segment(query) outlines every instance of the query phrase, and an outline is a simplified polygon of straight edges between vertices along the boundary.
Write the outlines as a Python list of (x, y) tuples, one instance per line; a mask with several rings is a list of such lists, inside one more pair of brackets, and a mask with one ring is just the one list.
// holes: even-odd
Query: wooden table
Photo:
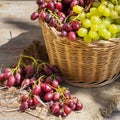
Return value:
[[(20, 53), (24, 47), (30, 45), (33, 40), (39, 40), (43, 41), (41, 30), (37, 21), (35, 22), (34, 22), (30, 20), (30, 16), (33, 11), (37, 9), (37, 5), (36, 5), (34, 0), (25, 1), (9, 0), (10, 1), (5, 0), (4, 1), (0, 1), (0, 65), (4, 64), (6, 66), (17, 62), (18, 58)], [(106, 120), (120, 120), (120, 114), (119, 112), (117, 113), (118, 112), (114, 113), (112, 117), (108, 119), (103, 119)], [(12, 117), (14, 118), (9, 118), (9, 120), (15, 120), (13, 119), (19, 120), (17, 119), (20, 117), (21, 119), (28, 120), (29, 118), (33, 119), (28, 115), (28, 119), (25, 119), (20, 116), (18, 118)], [(3, 118), (0, 118), (0, 120), (8, 120), (7, 116)]]

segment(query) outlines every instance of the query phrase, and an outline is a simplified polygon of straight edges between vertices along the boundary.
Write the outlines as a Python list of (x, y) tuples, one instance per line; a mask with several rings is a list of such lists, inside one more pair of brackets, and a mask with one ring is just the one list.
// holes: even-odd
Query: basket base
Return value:
[(78, 82), (71, 82), (73, 81), (69, 78), (65, 78), (64, 83), (74, 86), (83, 88), (87, 88), (98, 87), (106, 85), (111, 83), (120, 77), (120, 71), (119, 73), (114, 75), (111, 79), (105, 80), (103, 81), (98, 83), (94, 82), (90, 83)]

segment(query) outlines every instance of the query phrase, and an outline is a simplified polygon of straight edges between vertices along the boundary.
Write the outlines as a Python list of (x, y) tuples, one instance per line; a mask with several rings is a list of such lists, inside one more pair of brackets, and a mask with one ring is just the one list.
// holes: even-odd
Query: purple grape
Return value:
[(4, 79), (4, 73), (0, 73), (0, 81), (3, 81)]
[(47, 8), (53, 11), (55, 9), (55, 5), (54, 2), (49, 1), (47, 5)]
[(25, 75), (26, 78), (30, 78), (34, 75), (35, 71), (35, 70), (31, 65), (27, 65), (25, 68), (26, 77)]
[(28, 110), (28, 105), (27, 101), (24, 101), (21, 106), (21, 108), (24, 112), (27, 108)]
[(71, 25), (67, 24), (69, 23), (64, 23), (63, 25), (63, 29), (68, 32), (71, 31), (72, 31), (72, 29)]
[(43, 11), (41, 11), (39, 15), (42, 20), (45, 21), (46, 15), (47, 14)]
[(74, 0), (70, 3), (70, 7), (73, 8), (74, 6), (79, 4), (79, 1), (78, 0)]
[(36, 12), (33, 12), (31, 15), (31, 20), (36, 20), (39, 16), (40, 15)]
[(77, 21), (73, 21), (71, 24), (71, 25), (73, 29), (73, 30), (78, 31), (79, 27), (80, 29), (81, 24)]
[(20, 73), (16, 73), (15, 75), (15, 79), (16, 83), (14, 84), (19, 85), (21, 81), (21, 74)]
[(68, 34), (68, 32), (64, 30), (61, 32), (61, 36), (62, 36), (66, 37)]
[(63, 10), (63, 6), (61, 2), (57, 2), (56, 5), (56, 10), (57, 8), (60, 12), (61, 11)]

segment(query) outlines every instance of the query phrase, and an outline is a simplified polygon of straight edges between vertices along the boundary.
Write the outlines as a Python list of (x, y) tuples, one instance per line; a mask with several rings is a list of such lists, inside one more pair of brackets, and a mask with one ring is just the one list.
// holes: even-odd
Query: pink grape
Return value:
[(72, 41), (75, 41), (76, 39), (76, 33), (72, 31), (71, 30), (68, 34), (68, 38)]
[(53, 113), (57, 113), (61, 110), (60, 109), (59, 105), (53, 105), (51, 109)]
[(55, 9), (55, 5), (54, 2), (49, 1), (47, 5), (47, 8), (51, 10), (54, 10)]
[(49, 92), (45, 94), (44, 99), (44, 100), (48, 102), (52, 100), (53, 98), (53, 93)]
[(74, 0), (70, 3), (70, 7), (73, 8), (74, 6), (79, 4), (79, 1), (78, 0)]
[(64, 111), (67, 115), (71, 113), (72, 112), (71, 108), (66, 105), (64, 107)]
[(27, 101), (29, 106), (33, 106), (34, 105), (33, 100), (32, 98), (29, 98), (28, 101)]
[(42, 83), (44, 84), (41, 84), (41, 89), (45, 92), (50, 92), (52, 90), (50, 86), (46, 83)]
[(33, 12), (31, 16), (31, 20), (36, 20), (39, 16), (40, 15), (36, 12)]
[(16, 83), (14, 84), (18, 84), (16, 85), (20, 84), (21, 80), (21, 74), (20, 73), (16, 73), (15, 75), (15, 79)]
[(30, 83), (30, 79), (24, 79), (22, 83), (22, 86), (28, 86)]
[(5, 71), (4, 75), (7, 80), (12, 74), (12, 72), (10, 71), (6, 72)]
[(58, 101), (60, 98), (60, 94), (61, 93), (58, 92), (54, 93), (53, 98), (54, 101)]
[(8, 86), (10, 87), (14, 86), (16, 81), (14, 76), (10, 76), (8, 80)]
[(53, 80), (51, 85), (55, 88), (57, 88), (59, 86), (59, 82), (57, 80)]
[(33, 98), (33, 102), (35, 106), (40, 105), (40, 103), (37, 97), (38, 96), (34, 96)]
[(35, 85), (33, 88), (33, 94), (35, 95), (39, 95), (41, 91), (41, 86), (39, 85)]
[(28, 95), (24, 94), (23, 93), (22, 100), (22, 101), (26, 101), (28, 99)]
[(60, 12), (61, 11), (63, 10), (63, 6), (61, 2), (57, 2), (56, 5), (56, 10), (57, 8)]
[(28, 109), (28, 105), (27, 101), (24, 101), (21, 106), (21, 109), (24, 110)]
[(42, 20), (45, 21), (46, 15), (47, 14), (43, 11), (41, 11), (39, 15)]

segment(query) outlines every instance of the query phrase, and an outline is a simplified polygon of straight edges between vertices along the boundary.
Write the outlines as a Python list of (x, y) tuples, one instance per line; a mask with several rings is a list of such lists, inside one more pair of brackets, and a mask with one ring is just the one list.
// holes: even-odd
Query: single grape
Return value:
[(64, 30), (68, 32), (73, 30), (72, 29), (72, 28), (70, 24), (66, 23), (64, 23), (62, 27), (63, 29)]
[(83, 25), (85, 28), (89, 28), (91, 26), (91, 22), (90, 19), (84, 19), (83, 21)]
[(71, 25), (73, 29), (73, 30), (77, 31), (80, 27), (81, 25), (78, 21), (74, 20), (76, 21), (72, 21)]
[(59, 84), (60, 83), (56, 80), (53, 80), (51, 84), (54, 88), (58, 88)]
[(73, 0), (70, 4), (70, 6), (71, 10), (74, 6), (79, 4), (79, 1), (77, 0)]
[(44, 84), (41, 84), (41, 89), (45, 92), (50, 92), (52, 90), (50, 86), (46, 83), (42, 83)]
[(91, 19), (91, 23), (94, 24), (100, 24), (102, 20), (97, 16), (92, 16)]
[(63, 10), (63, 6), (61, 2), (57, 2), (55, 6), (56, 6), (56, 10), (57, 8), (60, 12), (61, 11)]
[(10, 76), (8, 80), (8, 86), (10, 87), (14, 86), (16, 81), (14, 76)]
[(31, 15), (31, 20), (36, 20), (39, 16), (40, 15), (36, 12), (33, 12)]
[(60, 93), (59, 92), (55, 92), (53, 96), (53, 100), (56, 101), (58, 101), (60, 98)]
[(67, 115), (71, 113), (72, 112), (71, 108), (66, 105), (64, 107), (64, 111)]
[(22, 96), (22, 102), (25, 101), (27, 101), (28, 97), (28, 95), (24, 94)]
[(50, 14), (46, 14), (45, 20), (48, 24), (49, 23), (51, 18), (52, 18), (52, 15)]
[(78, 13), (76, 14), (81, 14), (79, 13), (83, 12), (83, 7), (79, 6), (80, 5), (76, 5), (74, 6), (73, 7), (73, 12)]
[(75, 110), (78, 111), (83, 109), (83, 104), (79, 102), (76, 104), (76, 106)]
[(16, 80), (15, 84), (18, 85), (21, 83), (21, 74), (20, 73), (16, 73), (15, 76), (15, 82)]
[(105, 8), (103, 12), (103, 15), (106, 17), (110, 16), (110, 12), (111, 12), (109, 8)]
[(106, 7), (105, 5), (101, 4), (98, 6), (98, 11), (101, 13), (103, 13)]
[(39, 95), (41, 91), (41, 86), (39, 85), (35, 85), (33, 88), (33, 94), (35, 95)]
[(111, 23), (109, 20), (105, 19), (103, 19), (101, 24), (102, 24), (106, 27), (108, 27)]
[(118, 31), (118, 29), (117, 25), (113, 24), (111, 24), (108, 26), (108, 30), (113, 34), (117, 33)]
[(76, 39), (76, 33), (72, 31), (71, 30), (68, 34), (68, 38), (72, 41), (75, 41)]
[(60, 109), (59, 105), (53, 105), (51, 109), (51, 110), (53, 113), (57, 113), (61, 110)]
[(77, 34), (79, 37), (83, 37), (87, 35), (88, 32), (86, 28), (80, 28), (77, 32)]
[(55, 9), (55, 5), (54, 2), (49, 1), (47, 4), (47, 8), (53, 11)]
[(66, 37), (68, 34), (68, 32), (64, 30), (62, 31), (61, 32), (61, 36), (62, 36)]
[(88, 34), (91, 39), (98, 40), (99, 38), (99, 36), (97, 32), (92, 30), (90, 30)]
[(53, 98), (53, 93), (51, 92), (49, 92), (45, 94), (44, 99), (44, 100), (48, 102), (52, 100)]
[(27, 101), (24, 101), (21, 106), (21, 108), (24, 112), (27, 108), (28, 110), (28, 105)]
[(32, 98), (29, 98), (27, 102), (28, 102), (28, 106), (33, 106), (34, 105), (33, 100)]
[(72, 100), (69, 104), (69, 107), (72, 109), (70, 110), (75, 110), (76, 106), (76, 105)]
[(42, 20), (45, 21), (46, 15), (47, 14), (43, 11), (41, 11), (39, 15)]

